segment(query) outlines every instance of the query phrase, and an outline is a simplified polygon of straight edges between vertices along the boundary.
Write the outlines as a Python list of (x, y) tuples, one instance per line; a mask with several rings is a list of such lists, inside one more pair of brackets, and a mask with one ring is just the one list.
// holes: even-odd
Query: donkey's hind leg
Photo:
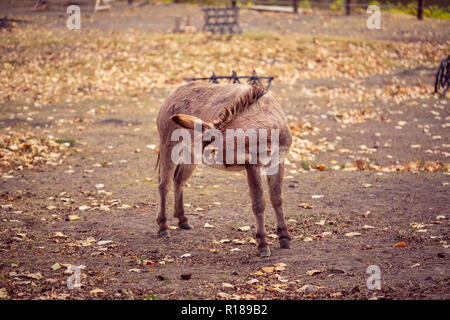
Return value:
[(158, 188), (159, 196), (159, 209), (157, 218), (157, 222), (159, 226), (158, 236), (163, 237), (168, 237), (169, 235), (166, 213), (166, 202), (167, 194), (169, 190), (169, 186), (175, 169), (175, 166), (172, 161), (164, 161), (164, 159), (168, 159), (166, 152), (170, 152), (165, 148), (161, 148), (160, 153), (160, 159), (163, 159), (159, 163), (159, 184)]
[(196, 165), (192, 164), (181, 164), (176, 167), (174, 175), (174, 191), (175, 199), (174, 212), (174, 216), (178, 218), (179, 222), (178, 224), (181, 229), (190, 229), (193, 227), (189, 224), (188, 219), (185, 215), (184, 211), (183, 194), (183, 189), (186, 182), (193, 173), (195, 171)]
[(279, 169), (275, 174), (271, 175), (267, 175), (270, 198), (273, 207), (275, 211), (277, 223), (277, 232), (281, 248), (290, 248), (290, 239), (284, 217), (282, 205), (282, 183), (284, 171), (284, 164), (280, 164)]

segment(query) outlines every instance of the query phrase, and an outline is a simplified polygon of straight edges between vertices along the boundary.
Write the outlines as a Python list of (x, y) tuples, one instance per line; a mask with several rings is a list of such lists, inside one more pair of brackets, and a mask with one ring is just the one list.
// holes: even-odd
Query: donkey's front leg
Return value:
[(252, 207), (254, 214), (256, 218), (257, 225), (257, 229), (256, 236), (258, 244), (258, 249), (261, 257), (268, 257), (271, 253), (268, 244), (266, 240), (266, 235), (264, 221), (264, 217), (265, 203), (263, 194), (263, 190), (261, 181), (260, 168), (254, 165), (246, 165), (247, 175), (247, 179), (250, 191), (250, 194), (252, 202)]
[(175, 199), (174, 212), (174, 216), (178, 218), (179, 222), (178, 224), (181, 229), (190, 229), (193, 227), (189, 224), (188, 219), (185, 215), (184, 211), (183, 194), (183, 189), (186, 182), (193, 173), (195, 171), (196, 165), (192, 164), (181, 164), (176, 167), (174, 175), (174, 189)]

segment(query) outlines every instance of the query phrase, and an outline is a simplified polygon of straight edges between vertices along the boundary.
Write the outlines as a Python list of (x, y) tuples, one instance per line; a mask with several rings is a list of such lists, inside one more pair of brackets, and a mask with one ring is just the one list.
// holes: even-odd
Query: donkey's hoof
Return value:
[(181, 229), (188, 230), (193, 228), (193, 226), (186, 221), (184, 222), (178, 224), (178, 225)]
[(259, 253), (260, 257), (269, 257), (271, 254), (270, 248), (268, 247), (262, 247), (264, 248), (259, 248)]
[(170, 236), (170, 234), (168, 230), (162, 230), (161, 232), (161, 229), (158, 233), (158, 237), (163, 238), (169, 238)]
[(291, 248), (290, 241), (289, 239), (281, 239), (279, 240), (280, 244), (280, 248), (286, 249), (290, 249)]

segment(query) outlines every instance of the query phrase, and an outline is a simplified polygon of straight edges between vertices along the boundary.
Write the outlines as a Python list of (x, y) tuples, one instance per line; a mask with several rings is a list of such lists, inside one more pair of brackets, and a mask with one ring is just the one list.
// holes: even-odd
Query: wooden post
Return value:
[(348, 17), (351, 13), (351, 8), (352, 0), (346, 0), (346, 14)]
[(103, 3), (102, 0), (96, 0), (95, 6), (94, 9), (94, 13), (98, 11), (105, 10), (107, 10), (111, 8), (111, 5)]
[(293, 11), (294, 13), (298, 13), (298, 0), (293, 0)]
[(419, 20), (423, 20), (423, 17), (424, 3), (426, 1), (422, 0), (418, 0), (418, 4), (417, 17)]
[(175, 16), (175, 25), (173, 31), (173, 33), (180, 33), (181, 31), (181, 17), (177, 16), (176, 18)]

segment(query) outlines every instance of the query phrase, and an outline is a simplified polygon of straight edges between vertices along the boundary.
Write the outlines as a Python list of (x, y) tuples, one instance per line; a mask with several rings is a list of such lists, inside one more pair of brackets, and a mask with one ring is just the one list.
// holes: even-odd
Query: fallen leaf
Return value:
[(61, 265), (58, 263), (56, 263), (51, 266), (51, 267), (53, 270), (57, 270), (61, 268)]
[(298, 206), (302, 208), (308, 209), (312, 209), (314, 207), (310, 205), (311, 204), (305, 203), (300, 203)]
[(10, 297), (6, 289), (7, 288), (0, 288), (0, 300), (10, 299)]
[(36, 279), (34, 280), (39, 280), (43, 278), (42, 274), (39, 272), (35, 273), (24, 273), (23, 275), (29, 278)]
[(348, 232), (350, 233), (346, 233), (345, 236), (348, 237), (360, 236), (361, 234), (362, 233), (354, 232)]
[(114, 242), (111, 240), (104, 240), (97, 242), (97, 245), (101, 246), (112, 243)]
[(396, 247), (406, 247), (407, 246), (405, 242), (402, 241), (397, 243), (393, 246)]
[(285, 270), (287, 265), (283, 263), (277, 263), (275, 264), (274, 264), (276, 272), (277, 271), (283, 271)]
[(340, 297), (343, 295), (342, 292), (337, 292), (335, 293), (330, 293), (329, 296), (333, 298)]
[(233, 285), (229, 283), (224, 282), (221, 286), (224, 288), (231, 288), (229, 289), (234, 288), (234, 285)]
[(91, 296), (97, 296), (97, 294), (104, 294), (105, 292), (104, 290), (97, 288), (90, 291), (90, 293)]
[(273, 273), (275, 270), (275, 268), (273, 267), (262, 267), (261, 270), (266, 273)]
[(321, 220), (320, 221), (315, 223), (316, 225), (323, 226), (325, 223), (327, 221), (323, 219)]
[(321, 270), (313, 269), (315, 270), (310, 270), (305, 273), (309, 276), (311, 276), (324, 272)]
[(68, 237), (61, 232), (55, 232), (54, 237), (57, 237), (66, 238)]
[(224, 292), (218, 292), (217, 295), (218, 297), (226, 299), (231, 299), (232, 297), (233, 296), (229, 294)]

